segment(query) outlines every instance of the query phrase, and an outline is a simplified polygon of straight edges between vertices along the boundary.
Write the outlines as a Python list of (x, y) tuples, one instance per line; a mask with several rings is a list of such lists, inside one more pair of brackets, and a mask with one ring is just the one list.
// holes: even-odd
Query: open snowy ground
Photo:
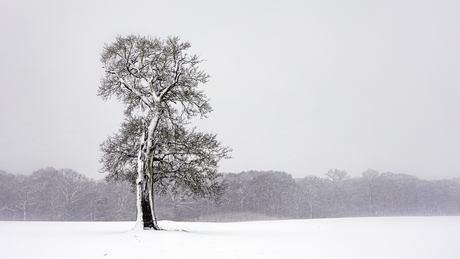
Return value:
[(405, 258), (460, 258), (460, 217), (396, 217), (392, 218), (359, 218), (269, 221), (233, 223), (186, 223), (163, 221), (158, 223), (167, 231), (133, 231), (134, 222), (0, 222), (0, 258), (64, 258), (68, 259), (99, 258), (222, 258), (336, 258), (344, 259), (351, 258), (386, 258), (390, 259)]

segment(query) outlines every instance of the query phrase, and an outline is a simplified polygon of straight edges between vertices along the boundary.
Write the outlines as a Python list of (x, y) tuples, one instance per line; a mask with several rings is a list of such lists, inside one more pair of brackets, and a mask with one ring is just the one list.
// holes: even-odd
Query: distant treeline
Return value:
[(217, 203), (208, 200), (194, 201), (186, 198), (180, 199), (165, 196), (161, 198), (157, 204), (170, 210), (162, 209), (158, 212), (171, 211), (167, 215), (159, 214), (163, 217), (178, 220), (199, 220), (212, 221), (264, 219), (294, 219), (317, 218), (346, 217), (386, 216), (449, 215), (460, 215), (460, 178), (448, 180), (422, 180), (410, 175), (387, 173), (379, 173), (373, 169), (362, 173), (362, 177), (354, 178), (349, 177), (346, 171), (334, 169), (326, 173), (324, 178), (315, 176), (308, 176), (304, 178), (295, 179), (287, 173), (270, 171), (266, 172), (252, 171), (235, 174), (225, 174), (223, 178), (227, 184), (227, 190)]
[(60, 221), (112, 221), (135, 220), (136, 206), (134, 193), (128, 183), (110, 183), (104, 180), (96, 181), (91, 179), (70, 169), (57, 170), (53, 168), (46, 168), (34, 172), (30, 175), (15, 175), (0, 171), (0, 220)]
[[(170, 193), (155, 197), (155, 205), (157, 216), (160, 220), (165, 219), (181, 221), (231, 221), (277, 219), (296, 219), (342, 217), (444, 215), (460, 215), (460, 178), (448, 180), (423, 180), (406, 174), (380, 173), (374, 170), (368, 170), (360, 177), (352, 178), (347, 175), (346, 171), (334, 169), (326, 173), (324, 177), (310, 176), (295, 179), (287, 173), (271, 171), (249, 171), (236, 174), (232, 173), (224, 174), (221, 179), (227, 184), (226, 192), (218, 200), (194, 199)], [(98, 181), (92, 180), (70, 169), (45, 168), (35, 172), (30, 175), (15, 175), (0, 171), (0, 220), (45, 220), (68, 221), (109, 221), (136, 220), (136, 203), (133, 188), (129, 183)]]

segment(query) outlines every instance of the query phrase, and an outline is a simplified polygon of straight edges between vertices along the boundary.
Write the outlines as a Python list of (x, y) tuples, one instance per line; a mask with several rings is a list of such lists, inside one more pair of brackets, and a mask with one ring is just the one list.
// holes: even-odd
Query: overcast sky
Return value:
[(12, 173), (29, 173), (44, 167), (71, 168), (98, 180), (104, 176), (98, 173), (100, 153), (99, 144), (118, 129), (123, 117), (121, 105), (114, 100), (104, 102), (96, 94), (103, 71), (99, 58), (104, 44), (113, 42), (116, 36), (134, 34), (163, 37), (174, 35), (193, 44), (190, 52), (208, 60), (200, 66), (212, 76), (210, 82), (203, 86), (214, 109), (208, 119), (196, 122), (202, 130), (218, 133), (220, 141), (233, 148), (233, 159), (221, 162), (221, 172), (238, 172), (250, 170), (280, 170), (298, 177), (309, 175), (323, 176), (331, 168), (346, 170), (352, 176), (360, 176), (368, 167), (382, 172), (405, 173), (425, 179), (440, 179), (460, 177), (460, 1), (406, 1), (402, 0), (368, 1), (285, 1), (105, 1), (89, 0), (69, 1), (1, 0), (0, 5), (0, 169)]

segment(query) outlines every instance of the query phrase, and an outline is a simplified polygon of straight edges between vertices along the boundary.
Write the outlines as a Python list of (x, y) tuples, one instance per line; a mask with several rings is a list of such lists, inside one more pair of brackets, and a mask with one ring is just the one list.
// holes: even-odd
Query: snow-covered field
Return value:
[(233, 223), (186, 223), (166, 221), (158, 222), (167, 231), (131, 231), (134, 222), (0, 222), (0, 258), (45, 258), (49, 259), (60, 258), (72, 259), (103, 258), (265, 258), (338, 258), (342, 259), (373, 258), (403, 259), (414, 258), (460, 258), (460, 217), (396, 217), (392, 218), (359, 218), (269, 221)]

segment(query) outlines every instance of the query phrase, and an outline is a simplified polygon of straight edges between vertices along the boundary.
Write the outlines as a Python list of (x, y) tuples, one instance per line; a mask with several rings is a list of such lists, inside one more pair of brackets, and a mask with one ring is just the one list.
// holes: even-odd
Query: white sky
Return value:
[(104, 70), (99, 60), (103, 44), (112, 42), (117, 35), (133, 34), (159, 36), (176, 35), (192, 43), (191, 51), (208, 61), (201, 66), (211, 75), (211, 81), (204, 86), (214, 110), (209, 119), (197, 122), (201, 128), (218, 134), (220, 140), (234, 149), (233, 159), (221, 162), (221, 172), (237, 172), (248, 170), (281, 170), (298, 177), (309, 175), (323, 176), (331, 168), (345, 169), (352, 176), (358, 176), (369, 167), (382, 172), (405, 173), (428, 179), (460, 177), (460, 1), (339, 1), (137, 1), (32, 1), (2, 0), (0, 4), (0, 169), (12, 173), (29, 173), (42, 167), (71, 168), (94, 178), (103, 178), (98, 172), (100, 155), (99, 144), (117, 130), (122, 119), (122, 106), (115, 101), (104, 102), (95, 94)]

